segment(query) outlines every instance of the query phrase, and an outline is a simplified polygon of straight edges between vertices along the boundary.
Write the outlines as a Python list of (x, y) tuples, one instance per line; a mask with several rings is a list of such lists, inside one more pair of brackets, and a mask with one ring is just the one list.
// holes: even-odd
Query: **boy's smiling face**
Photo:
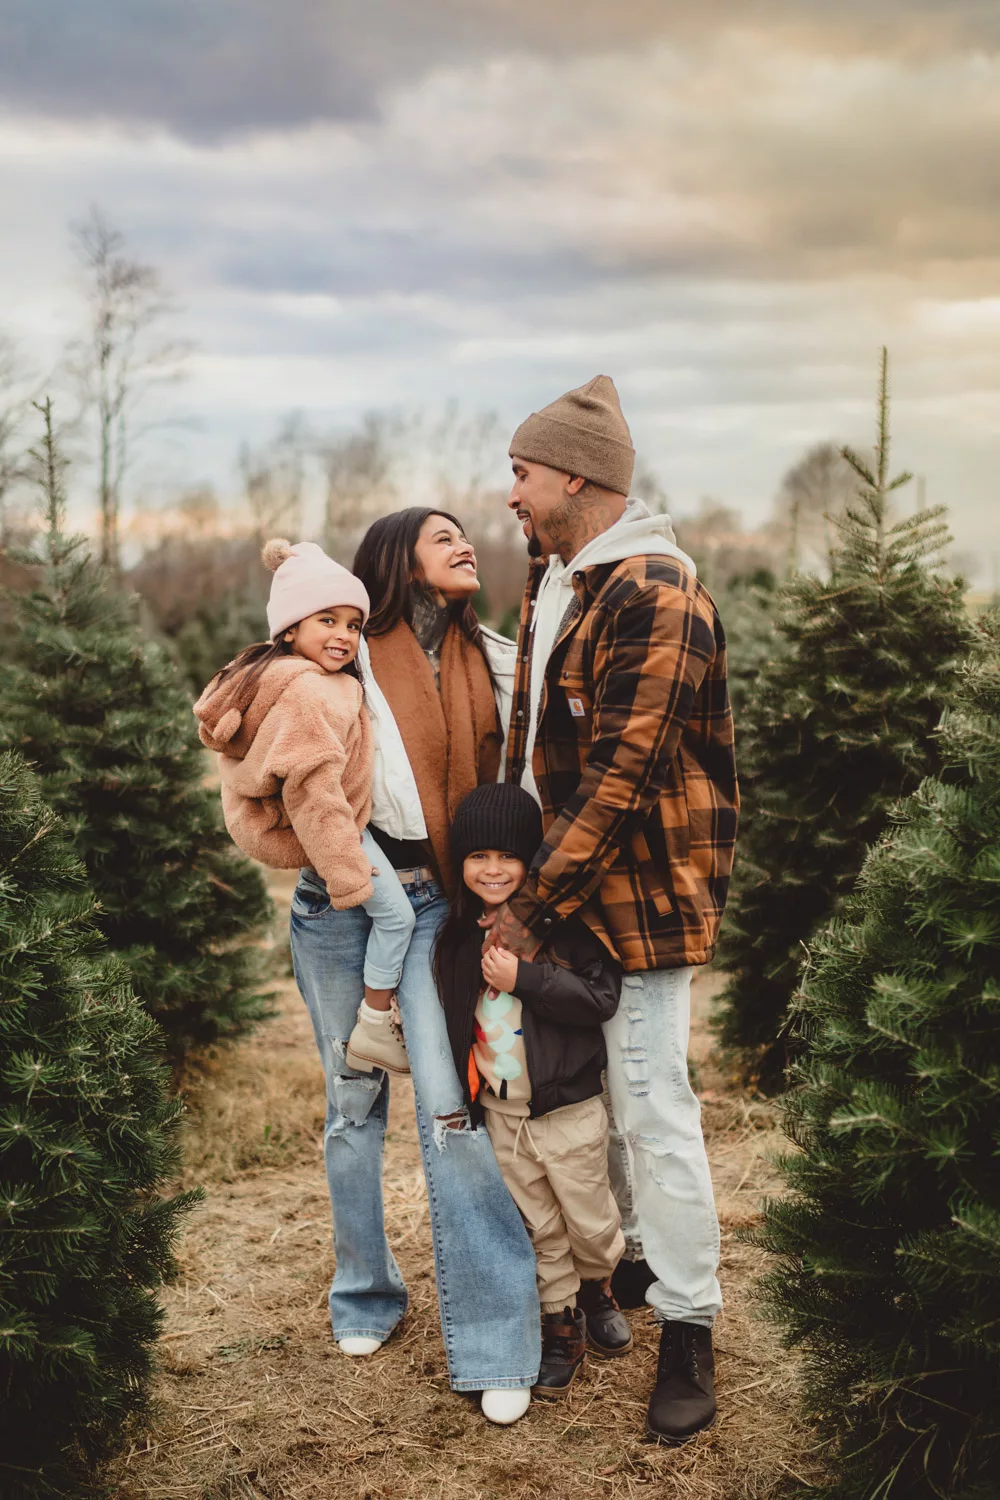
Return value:
[(527, 872), (524, 862), (512, 852), (493, 849), (485, 849), (468, 854), (463, 863), (463, 879), (467, 887), (489, 907), (500, 906), (512, 896), (524, 881)]

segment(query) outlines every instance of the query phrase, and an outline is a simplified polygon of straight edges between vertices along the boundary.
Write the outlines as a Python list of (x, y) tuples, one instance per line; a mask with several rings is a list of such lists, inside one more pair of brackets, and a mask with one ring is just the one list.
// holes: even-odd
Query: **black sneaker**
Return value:
[(667, 1321), (662, 1325), (656, 1381), (648, 1407), (646, 1433), (648, 1437), (670, 1444), (681, 1444), (714, 1424), (717, 1412), (714, 1390), (714, 1359), (711, 1328), (682, 1321)]
[(610, 1289), (620, 1309), (637, 1309), (646, 1305), (646, 1293), (649, 1287), (657, 1278), (645, 1259), (634, 1261), (621, 1259), (612, 1275)]
[(603, 1282), (594, 1280), (581, 1282), (577, 1303), (585, 1314), (587, 1346), (598, 1358), (616, 1358), (628, 1353), (634, 1345), (630, 1325), (610, 1291), (610, 1278)]
[(551, 1399), (561, 1398), (567, 1394), (585, 1357), (586, 1349), (586, 1321), (582, 1309), (571, 1310), (567, 1306), (562, 1313), (542, 1314), (542, 1352), (538, 1378), (532, 1393), (536, 1397)]

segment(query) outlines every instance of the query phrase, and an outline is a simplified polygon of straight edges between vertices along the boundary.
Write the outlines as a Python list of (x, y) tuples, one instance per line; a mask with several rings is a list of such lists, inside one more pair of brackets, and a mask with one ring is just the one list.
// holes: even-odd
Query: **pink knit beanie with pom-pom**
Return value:
[(303, 542), (292, 545), (284, 538), (275, 538), (266, 542), (262, 550), (262, 561), (274, 573), (267, 610), (269, 636), (273, 641), (284, 631), (310, 615), (339, 606), (353, 606), (360, 610), (365, 624), (370, 612), (370, 599), (362, 582), (345, 568), (327, 555), (317, 543)]

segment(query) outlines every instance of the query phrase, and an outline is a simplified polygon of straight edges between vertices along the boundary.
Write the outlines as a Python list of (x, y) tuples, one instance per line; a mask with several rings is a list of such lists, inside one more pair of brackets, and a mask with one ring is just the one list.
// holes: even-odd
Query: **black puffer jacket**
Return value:
[[(522, 1031), (531, 1088), (530, 1116), (534, 1118), (601, 1093), (606, 1054), (601, 1024), (616, 1013), (620, 997), (622, 968), (578, 916), (573, 916), (559, 926), (531, 963), (519, 960), (517, 980), (512, 992), (522, 1005)], [(452, 996), (443, 1000), (450, 1043), (457, 1070), (475, 1121), (482, 1120), (482, 1106), (472, 1101), (468, 1077), (477, 1001), (484, 985), (481, 970), (482, 934), (477, 928), (454, 957)]]

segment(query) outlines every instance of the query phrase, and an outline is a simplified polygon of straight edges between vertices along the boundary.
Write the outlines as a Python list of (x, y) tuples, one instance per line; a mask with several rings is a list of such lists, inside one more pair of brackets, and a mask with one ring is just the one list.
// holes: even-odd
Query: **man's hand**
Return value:
[(483, 955), (487, 954), (491, 948), (499, 948), (518, 958), (523, 958), (530, 961), (540, 949), (541, 941), (522, 923), (510, 911), (509, 906), (505, 903), (497, 911), (483, 944)]
[(486, 952), (482, 960), (482, 973), (487, 984), (496, 992), (511, 992), (517, 980), (519, 958), (502, 947), (493, 947)]

